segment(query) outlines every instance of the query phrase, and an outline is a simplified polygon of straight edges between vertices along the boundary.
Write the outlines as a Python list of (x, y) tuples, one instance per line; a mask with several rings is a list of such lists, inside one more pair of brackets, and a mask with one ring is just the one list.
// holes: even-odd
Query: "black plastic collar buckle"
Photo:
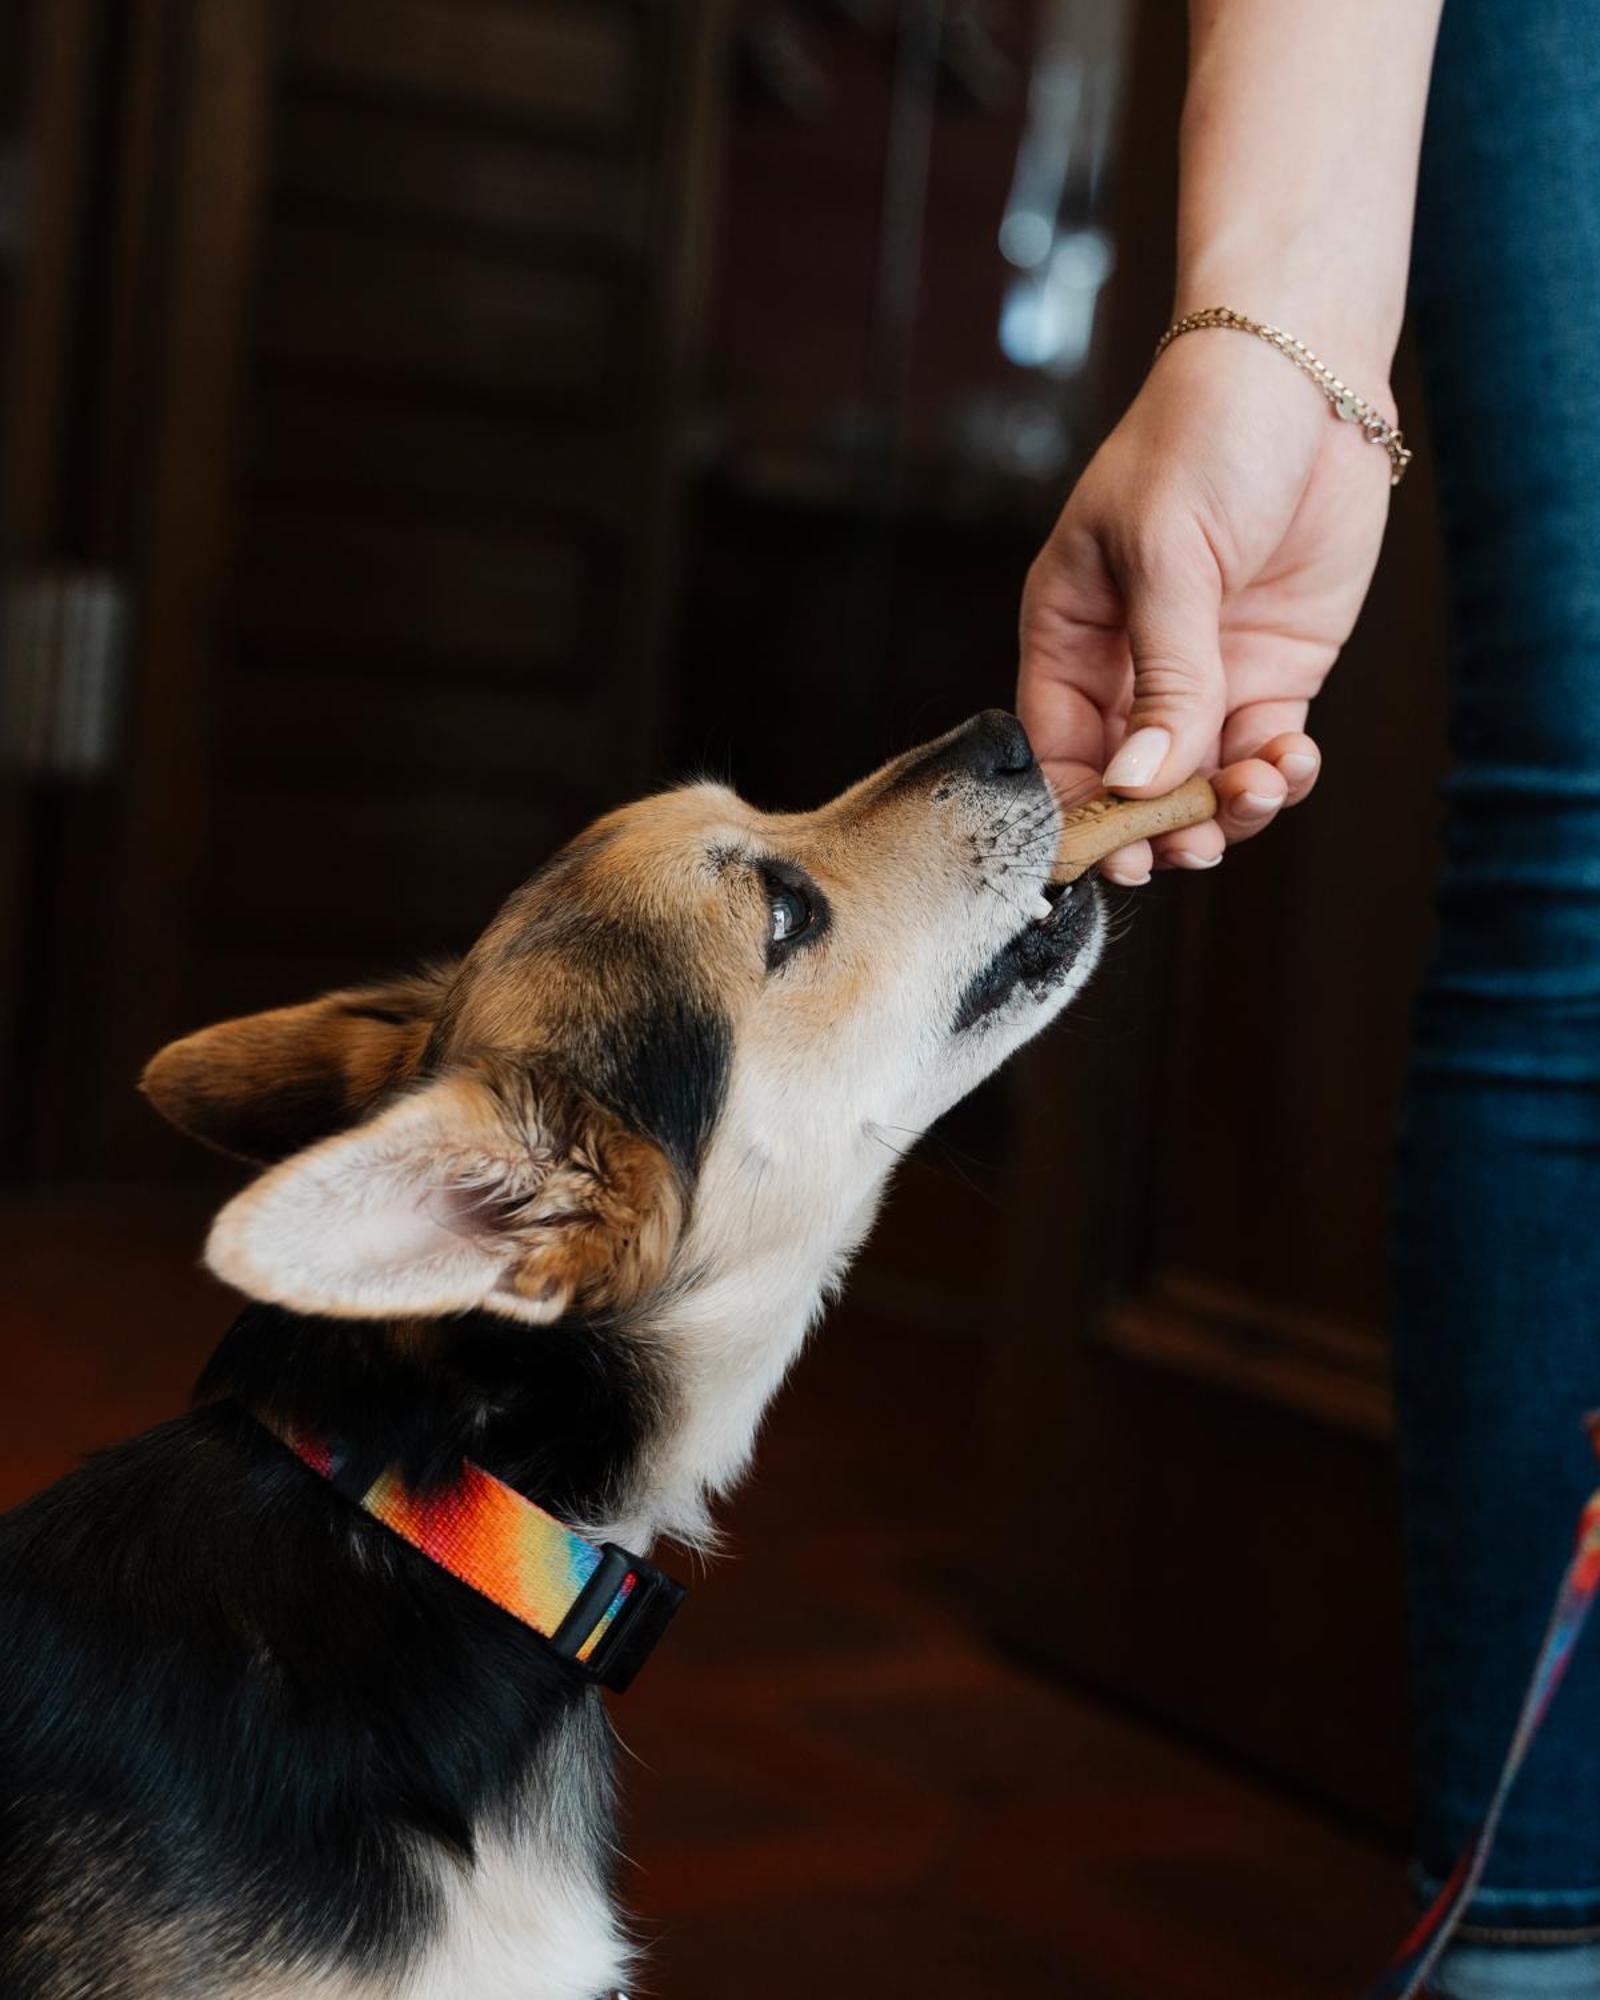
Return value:
[[(613, 1544), (601, 1544), (602, 1560), (548, 1642), (553, 1650), (591, 1680), (617, 1693), (625, 1691), (668, 1626), (686, 1594), (686, 1589), (652, 1564)], [(589, 1659), (578, 1659), (579, 1651), (592, 1635), (630, 1572), (634, 1575), (635, 1583)]]

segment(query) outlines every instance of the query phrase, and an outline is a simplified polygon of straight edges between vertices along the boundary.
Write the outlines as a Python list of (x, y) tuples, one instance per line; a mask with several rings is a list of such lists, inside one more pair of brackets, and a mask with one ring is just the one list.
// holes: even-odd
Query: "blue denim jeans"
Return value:
[[(1453, 752), (1435, 956), (1418, 1009), (1403, 1139), (1396, 1242), (1402, 1480), (1413, 1610), (1413, 1679), (1421, 1873), (1432, 1888), (1484, 1813), (1583, 1499), (1600, 1481), (1579, 1418), (1600, 1403), (1600, 5), (1594, 0), (1446, 0), (1424, 151), (1413, 287), (1440, 481), (1451, 590)], [(1587, 1634), (1512, 1799), (1464, 1942), (1438, 1989), (1465, 1999), (1600, 1996), (1600, 1630)]]

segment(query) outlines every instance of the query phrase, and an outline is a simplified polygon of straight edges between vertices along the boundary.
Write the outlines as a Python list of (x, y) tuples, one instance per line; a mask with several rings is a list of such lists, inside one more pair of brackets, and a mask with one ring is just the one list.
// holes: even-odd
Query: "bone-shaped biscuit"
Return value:
[(1134, 841), (1198, 824), (1217, 815), (1218, 801), (1209, 780), (1197, 775), (1164, 796), (1131, 800), (1103, 790), (1065, 811), (1052, 880), (1071, 882), (1109, 854)]

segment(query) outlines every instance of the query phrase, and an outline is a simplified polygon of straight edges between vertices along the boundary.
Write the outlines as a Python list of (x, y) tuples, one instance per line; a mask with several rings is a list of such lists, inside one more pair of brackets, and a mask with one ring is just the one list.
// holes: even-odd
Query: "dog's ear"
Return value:
[(448, 964), (411, 977), (329, 994), (305, 1004), (241, 1017), (194, 1033), (161, 1050), (145, 1068), (140, 1086), (153, 1105), (180, 1130), (226, 1153), (258, 1163), (272, 1163), (356, 1122), (386, 1092), (415, 1074), (455, 969)]
[(214, 1273), (255, 1299), (330, 1316), (437, 1315), (490, 1304), (528, 1322), (554, 1321), (570, 1310), (606, 1311), (629, 1305), (662, 1280), (681, 1229), (684, 1207), (677, 1175), (658, 1146), (632, 1132), (586, 1093), (517, 1064), (483, 1063), (430, 1081), (359, 1125), (275, 1166), (223, 1209), (208, 1240), (207, 1260)]

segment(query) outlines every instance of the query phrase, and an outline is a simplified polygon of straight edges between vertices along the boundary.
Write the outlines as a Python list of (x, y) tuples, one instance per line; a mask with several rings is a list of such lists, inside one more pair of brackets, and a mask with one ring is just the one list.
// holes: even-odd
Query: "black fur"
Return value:
[(1027, 924), (970, 980), (958, 1001), (951, 1031), (967, 1032), (1010, 999), (1020, 984), (1039, 1001), (1066, 978), (1094, 931), (1098, 919), (1099, 893), (1092, 881), (1079, 880), (1059, 894), (1051, 918)]
[[(425, 1485), (470, 1456), (556, 1512), (580, 1517), (605, 1511), (660, 1416), (665, 1387), (621, 1337), (581, 1324), (529, 1330), (480, 1315), (414, 1329), (319, 1321), (254, 1306), (239, 1319), (204, 1375), (201, 1394), (223, 1398), (106, 1453), (0, 1521), (0, 1988), (6, 2000), (107, 2000), (213, 1992), (239, 1971), (295, 1961), (372, 1973), (403, 1964), (426, 1943), (442, 1912), (429, 1850), (470, 1857), (476, 1832), (512, 1807), (554, 1723), (596, 1698), (534, 1635), (358, 1511), (273, 1439), (242, 1406), (251, 1403), (310, 1418), (377, 1465), (396, 1457)], [(597, 1712), (589, 1842), (602, 1851), (608, 1779)]]
[(594, 1094), (656, 1142), (690, 1185), (722, 1105), (731, 1053), (732, 1030), (724, 1014), (679, 1003), (648, 1017), (631, 1033), (620, 1036), (590, 1082)]
[[(543, 1052), (543, 1056), (663, 1149), (690, 1187), (723, 1102), (732, 1048), (732, 1028), (726, 1014), (696, 989), (692, 967), (684, 956), (633, 919), (597, 915), (580, 907), (559, 905), (524, 927), (512, 925), (497, 954), (502, 967), (543, 954), (559, 958), (566, 976), (588, 976), (595, 988), (595, 1005), (575, 1011), (564, 1042)], [(422, 1072), (431, 1075), (459, 1056), (455, 1009), (447, 1000), (423, 1059)], [(570, 855), (557, 858), (522, 894), (547, 886), (571, 868)]]

